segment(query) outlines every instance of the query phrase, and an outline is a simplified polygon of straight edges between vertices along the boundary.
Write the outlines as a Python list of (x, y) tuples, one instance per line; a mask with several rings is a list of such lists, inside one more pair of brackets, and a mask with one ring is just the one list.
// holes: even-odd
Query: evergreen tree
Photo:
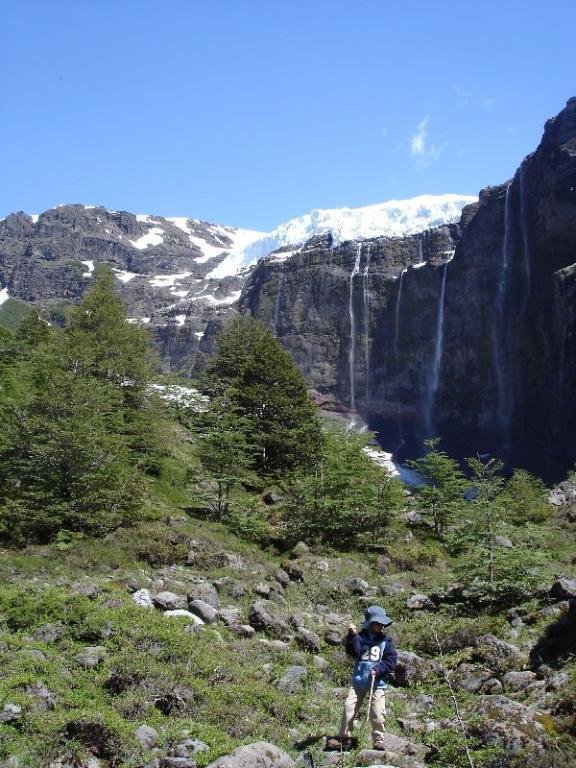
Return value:
[(283, 512), (285, 527), (289, 538), (330, 544), (339, 548), (348, 549), (360, 543), (377, 543), (381, 541), (392, 514), (404, 505), (404, 496), (401, 483), (375, 464), (362, 450), (370, 439), (370, 435), (347, 432), (339, 429), (331, 429), (323, 433), (323, 454), (312, 473), (298, 472), (284, 487), (285, 496)]
[(218, 339), (216, 355), (209, 364), (203, 379), (205, 390), (212, 397), (226, 393), (238, 414), (246, 421), (246, 441), (256, 448), (253, 466), (256, 471), (266, 476), (313, 465), (320, 449), (320, 429), (314, 405), (309, 398), (303, 378), (287, 352), (263, 325), (250, 317), (237, 317)]
[(229, 510), (230, 493), (238, 483), (253, 483), (256, 479), (250, 468), (254, 457), (254, 447), (249, 444), (246, 436), (248, 429), (247, 421), (237, 411), (227, 393), (221, 396), (212, 398), (206, 410), (197, 413), (193, 421), (198, 448), (198, 456), (202, 465), (210, 474), (218, 486), (216, 497), (213, 501), (214, 513), (217, 519), (221, 520), (227, 517)]
[(425, 480), (425, 484), (421, 485), (416, 492), (423, 514), (430, 516), (437, 536), (442, 537), (450, 523), (462, 508), (466, 486), (465, 478), (456, 461), (450, 457), (444, 452), (438, 449), (439, 439), (435, 438), (424, 442), (429, 449), (426, 455), (416, 460), (408, 462)]

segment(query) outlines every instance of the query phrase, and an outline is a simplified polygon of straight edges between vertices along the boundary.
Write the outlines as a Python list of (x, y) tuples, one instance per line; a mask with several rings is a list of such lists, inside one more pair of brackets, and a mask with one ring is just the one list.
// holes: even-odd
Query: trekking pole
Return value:
[(367, 707), (366, 719), (365, 724), (368, 725), (370, 718), (370, 714), (371, 708), (376, 675), (371, 675), (371, 683), (370, 690)]

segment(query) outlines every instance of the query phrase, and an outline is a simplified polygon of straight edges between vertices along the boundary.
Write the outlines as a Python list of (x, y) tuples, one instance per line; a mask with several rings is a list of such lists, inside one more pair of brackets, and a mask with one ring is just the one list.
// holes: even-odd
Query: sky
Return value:
[(354, 207), (425, 194), (477, 194), (482, 187), (505, 182), (540, 140), (545, 121), (559, 112), (576, 92), (576, 0), (485, 0), (480, 4), (456, 0), (157, 0), (0, 0), (0, 218), (18, 209), (35, 214), (59, 204), (77, 202), (140, 213), (193, 218), (268, 231), (284, 221), (317, 208)]

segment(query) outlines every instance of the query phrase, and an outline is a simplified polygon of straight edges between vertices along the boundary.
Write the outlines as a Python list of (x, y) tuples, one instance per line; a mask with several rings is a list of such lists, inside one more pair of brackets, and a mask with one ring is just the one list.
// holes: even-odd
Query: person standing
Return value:
[(359, 632), (354, 624), (349, 625), (346, 641), (346, 652), (356, 659), (351, 678), (351, 684), (344, 705), (339, 734), (339, 743), (330, 748), (345, 748), (350, 745), (354, 722), (360, 707), (367, 695), (372, 694), (369, 703), (369, 717), (371, 725), (373, 749), (384, 750), (384, 732), (386, 713), (385, 691), (387, 686), (387, 677), (394, 672), (397, 662), (397, 653), (391, 637), (385, 631), (393, 622), (384, 609), (379, 606), (372, 606), (366, 609), (364, 621)]

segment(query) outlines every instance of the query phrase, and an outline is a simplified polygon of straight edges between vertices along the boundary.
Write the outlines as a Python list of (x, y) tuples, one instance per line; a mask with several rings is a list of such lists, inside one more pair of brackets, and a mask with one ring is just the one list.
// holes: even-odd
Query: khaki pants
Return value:
[[(369, 695), (369, 689), (362, 689), (352, 686), (349, 690), (344, 705), (339, 736), (351, 736), (353, 728), (353, 722), (357, 715), (360, 707), (365, 698)], [(384, 737), (384, 725), (386, 716), (385, 689), (374, 688), (369, 715), (372, 731), (372, 741), (375, 743), (382, 741)]]

